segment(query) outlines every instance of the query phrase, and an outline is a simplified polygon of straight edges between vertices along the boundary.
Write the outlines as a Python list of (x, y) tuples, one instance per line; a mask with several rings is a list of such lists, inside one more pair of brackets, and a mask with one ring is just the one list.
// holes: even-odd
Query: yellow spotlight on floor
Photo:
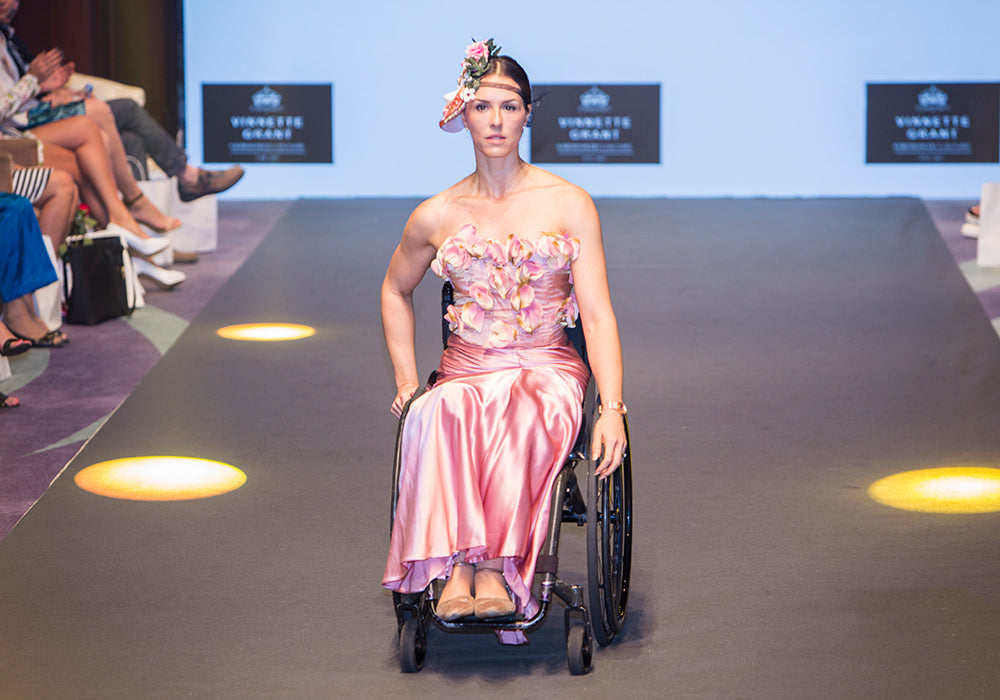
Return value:
[(315, 329), (309, 326), (284, 323), (255, 323), (228, 326), (218, 329), (217, 334), (223, 338), (248, 341), (278, 341), (295, 340), (309, 337), (315, 334)]
[(82, 489), (103, 496), (129, 500), (162, 501), (185, 500), (210, 497), (230, 492), (242, 486), (247, 478), (244, 472), (227, 464), (210, 460), (165, 456), (151, 456), (113, 460), (92, 465), (76, 474), (74, 481)]
[(905, 510), (935, 513), (983, 513), (1000, 511), (1000, 469), (979, 467), (953, 467), (928, 469), (904, 472), (881, 479), (870, 486), (868, 492), (873, 499), (882, 504)]

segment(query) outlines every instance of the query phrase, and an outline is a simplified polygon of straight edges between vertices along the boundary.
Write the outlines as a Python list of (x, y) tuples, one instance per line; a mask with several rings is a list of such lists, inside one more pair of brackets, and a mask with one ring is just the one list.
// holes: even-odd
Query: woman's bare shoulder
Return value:
[(533, 166), (532, 176), (534, 180), (534, 186), (547, 198), (554, 197), (567, 204), (576, 205), (583, 203), (592, 203), (590, 195), (582, 188), (555, 174), (541, 168)]
[(464, 192), (464, 187), (464, 180), (421, 202), (411, 214), (406, 226), (406, 234), (437, 244), (440, 237), (450, 234), (451, 220), (454, 215), (456, 201), (462, 197)]

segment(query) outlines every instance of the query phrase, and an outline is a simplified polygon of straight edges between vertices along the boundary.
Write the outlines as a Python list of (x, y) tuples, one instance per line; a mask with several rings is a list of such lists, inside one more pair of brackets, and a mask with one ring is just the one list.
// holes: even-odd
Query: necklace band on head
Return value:
[(520, 88), (504, 83), (489, 81), (480, 81), (480, 87), (490, 87), (492, 88), (503, 89), (514, 92), (519, 95), (521, 94)]

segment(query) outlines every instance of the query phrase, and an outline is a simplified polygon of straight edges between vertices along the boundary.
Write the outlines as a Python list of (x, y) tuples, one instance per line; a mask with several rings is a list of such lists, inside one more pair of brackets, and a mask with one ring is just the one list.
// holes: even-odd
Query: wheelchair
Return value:
[[(435, 613), (434, 602), (440, 594), (441, 581), (433, 581), (420, 593), (392, 593), (397, 623), (399, 661), (403, 673), (420, 672), (426, 658), (428, 630), (431, 624), (446, 632), (483, 633), (501, 630), (531, 632), (542, 626), (555, 597), (563, 603), (567, 662), (571, 675), (587, 674), (592, 665), (594, 640), (601, 646), (608, 646), (624, 629), (631, 578), (632, 524), (632, 479), (631, 452), (626, 421), (626, 451), (622, 465), (608, 478), (599, 481), (593, 474), (597, 455), (590, 455), (590, 440), (599, 402), (592, 375), (585, 395), (582, 427), (572, 449), (552, 486), (550, 515), (545, 542), (538, 558), (533, 590), (539, 602), (539, 610), (528, 618), (521, 614), (486, 620), (464, 619), (453, 621), (441, 620)], [(560, 530), (564, 522), (586, 528), (587, 586), (565, 582), (557, 576)], [(412, 397), (402, 411), (397, 430), (391, 498), (390, 529), (394, 520), (399, 493), (402, 432)], [(587, 361), (582, 330), (570, 327), (567, 331), (582, 358)], [(453, 301), (453, 290), (447, 281), (442, 291), (443, 314)], [(442, 338), (446, 347), (449, 334), (448, 325), (443, 323)], [(584, 470), (582, 487), (578, 467)]]

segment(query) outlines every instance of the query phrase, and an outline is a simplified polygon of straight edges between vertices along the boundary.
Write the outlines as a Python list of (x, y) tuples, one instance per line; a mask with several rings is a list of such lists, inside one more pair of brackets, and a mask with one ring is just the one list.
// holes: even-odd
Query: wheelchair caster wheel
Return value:
[(419, 619), (412, 617), (406, 620), (399, 634), (399, 659), (402, 672), (407, 673), (415, 673), (421, 670), (426, 656), (426, 630), (422, 629)]
[(567, 661), (571, 675), (584, 675), (590, 670), (592, 661), (592, 642), (588, 627), (585, 623), (576, 623), (570, 626), (567, 636)]

